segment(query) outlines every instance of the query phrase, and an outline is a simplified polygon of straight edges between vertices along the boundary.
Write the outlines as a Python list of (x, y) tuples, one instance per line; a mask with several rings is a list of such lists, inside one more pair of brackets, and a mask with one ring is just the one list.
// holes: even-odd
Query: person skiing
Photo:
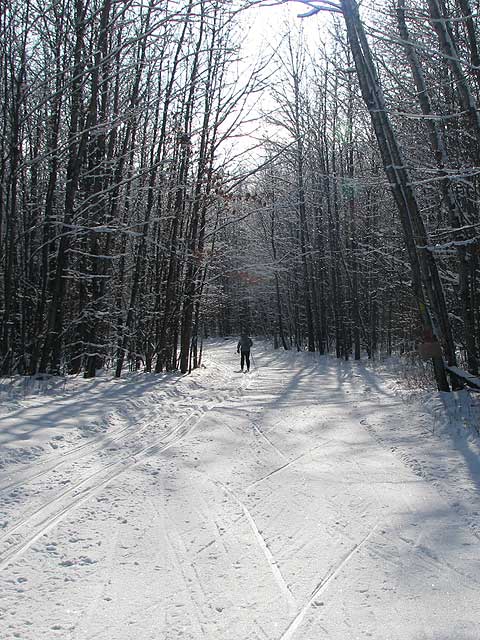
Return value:
[(237, 345), (237, 353), (241, 353), (241, 371), (243, 372), (244, 366), (246, 363), (247, 371), (248, 372), (250, 368), (250, 350), (253, 342), (247, 333), (242, 333)]

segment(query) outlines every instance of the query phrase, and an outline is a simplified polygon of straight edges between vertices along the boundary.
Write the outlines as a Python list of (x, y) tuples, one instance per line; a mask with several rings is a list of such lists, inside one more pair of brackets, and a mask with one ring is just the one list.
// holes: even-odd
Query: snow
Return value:
[(107, 374), (94, 380), (73, 379), (7, 383), (0, 387), (0, 594), (0, 637), (25, 639), (172, 640), (182, 639), (351, 640), (369, 638), (385, 640), (473, 640), (478, 637), (480, 577), (480, 462), (478, 398), (464, 391), (453, 394), (410, 391), (398, 383), (392, 367), (376, 367), (303, 353), (273, 352), (267, 344), (254, 344), (255, 367), (249, 375), (239, 374), (235, 339), (209, 343), (202, 368), (185, 377), (178, 374), (130, 374), (118, 381)]

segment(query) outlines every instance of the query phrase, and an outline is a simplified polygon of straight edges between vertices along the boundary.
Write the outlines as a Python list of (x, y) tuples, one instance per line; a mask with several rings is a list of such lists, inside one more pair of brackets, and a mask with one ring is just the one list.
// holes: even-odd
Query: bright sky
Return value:
[[(292, 34), (295, 41), (295, 34), (303, 29), (308, 46), (314, 50), (316, 42), (320, 40), (331, 20), (330, 14), (323, 13), (304, 19), (297, 17), (301, 13), (305, 13), (306, 6), (299, 2), (289, 2), (276, 5), (270, 0), (265, 0), (264, 4), (252, 7), (243, 12), (242, 19), (245, 24), (245, 30), (243, 34), (243, 59), (238, 72), (246, 77), (255, 61), (259, 58), (267, 58), (271, 56), (287, 33)], [(261, 139), (267, 129), (271, 136), (272, 126), (265, 123), (256, 122), (245, 125), (241, 129), (246, 133), (245, 137), (238, 137), (232, 142), (227, 145), (232, 156), (242, 153), (254, 145), (257, 138)], [(274, 108), (274, 102), (267, 90), (262, 96), (256, 95), (250, 105), (251, 109), (250, 118), (260, 118), (261, 114)], [(260, 149), (245, 154), (241, 161), (255, 164), (260, 161), (263, 155)], [(279, 130), (276, 137), (284, 137), (284, 132)], [(278, 78), (272, 77), (272, 84), (278, 83)], [(272, 72), (278, 61), (270, 66)]]
[(319, 29), (328, 17), (324, 14), (319, 14), (303, 20), (297, 16), (305, 11), (306, 7), (302, 3), (293, 1), (275, 5), (270, 0), (266, 0), (264, 4), (247, 9), (244, 14), (245, 20), (250, 26), (250, 33), (246, 40), (252, 48), (263, 50), (269, 47), (275, 47), (286, 32), (303, 28), (309, 37), (317, 38)]

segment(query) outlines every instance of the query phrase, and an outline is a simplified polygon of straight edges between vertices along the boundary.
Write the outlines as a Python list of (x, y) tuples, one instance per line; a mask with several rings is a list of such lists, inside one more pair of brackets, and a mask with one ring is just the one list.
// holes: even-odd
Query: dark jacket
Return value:
[(246, 351), (250, 351), (251, 346), (253, 345), (253, 340), (252, 342), (251, 338), (246, 335), (242, 335), (237, 345), (237, 352), (241, 351), (246, 352)]

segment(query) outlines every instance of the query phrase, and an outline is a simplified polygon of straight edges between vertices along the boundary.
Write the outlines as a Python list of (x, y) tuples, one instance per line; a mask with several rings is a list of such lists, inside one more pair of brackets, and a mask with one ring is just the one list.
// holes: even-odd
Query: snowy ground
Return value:
[(210, 345), (203, 368), (186, 377), (175, 375), (131, 375), (119, 381), (106, 377), (91, 381), (72, 379), (56, 388), (56, 381), (34, 383), (27, 388), (2, 386), (0, 418), (0, 639), (176, 640), (180, 639), (351, 640), (478, 640), (480, 636), (480, 451), (474, 407), (465, 411), (467, 394), (415, 396), (398, 390), (389, 372), (373, 371), (363, 365), (300, 354), (272, 352), (263, 345), (254, 351), (257, 367), (249, 376), (238, 373), (233, 340)]

